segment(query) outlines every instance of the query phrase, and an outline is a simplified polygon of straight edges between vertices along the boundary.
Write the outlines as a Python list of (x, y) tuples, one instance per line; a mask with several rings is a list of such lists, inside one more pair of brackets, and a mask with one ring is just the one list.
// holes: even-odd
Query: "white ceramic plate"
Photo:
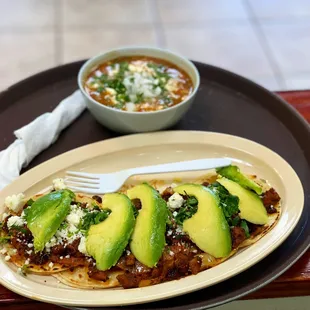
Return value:
[[(227, 279), (243, 271), (261, 260), (279, 246), (290, 234), (301, 216), (304, 200), (302, 185), (296, 174), (289, 164), (278, 155), (265, 147), (245, 139), (229, 135), (214, 133), (186, 131), (172, 131), (147, 134), (132, 135), (96, 143), (79, 148), (56, 157), (36, 167), (23, 175), (0, 192), (0, 214), (5, 210), (3, 204), (6, 196), (16, 193), (23, 192), (28, 196), (35, 194), (50, 185), (54, 178), (64, 176), (65, 170), (80, 170), (99, 173), (110, 172), (126, 168), (177, 161), (213, 157), (230, 157), (244, 172), (256, 174), (260, 177), (266, 179), (279, 193), (282, 199), (282, 212), (279, 222), (270, 232), (255, 244), (238, 253), (220, 265), (195, 275), (178, 280), (143, 288), (127, 289), (81, 290), (68, 287), (57, 282), (55, 278), (32, 275), (22, 276), (17, 273), (15, 267), (4, 261), (2, 256), (0, 263), (0, 280), (2, 285), (17, 293), (36, 300), (58, 304), (76, 306), (110, 306), (134, 304), (159, 300), (187, 293), (210, 286)], [(171, 175), (165, 174), (132, 178), (129, 182), (134, 182), (157, 178), (172, 182), (175, 177), (181, 177), (184, 182), (200, 176), (206, 172), (187, 173)]]

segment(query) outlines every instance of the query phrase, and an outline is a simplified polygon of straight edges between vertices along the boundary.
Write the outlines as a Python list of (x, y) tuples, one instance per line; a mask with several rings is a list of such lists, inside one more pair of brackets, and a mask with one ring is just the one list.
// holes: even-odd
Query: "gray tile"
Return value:
[(246, 23), (242, 26), (236, 25), (216, 27), (182, 28), (179, 27), (165, 26), (165, 34), (167, 43), (167, 47), (180, 53), (192, 59), (212, 64), (235, 72), (247, 77), (264, 76), (272, 76), (273, 73), (258, 40), (249, 24)]
[(0, 57), (2, 60), (0, 64), (0, 86), (2, 89), (28, 76), (55, 65), (54, 58), (54, 35), (51, 33), (43, 33), (39, 34), (0, 34)]
[(151, 23), (151, 15), (150, 8), (146, 0), (94, 0), (90, 1), (86, 0), (63, 0), (64, 27), (76, 26), (80, 27), (87, 26), (103, 26), (107, 24), (136, 24)]
[(310, 0), (247, 0), (250, 4), (254, 11), (256, 16), (259, 18), (274, 19), (286, 17), (305, 17), (310, 16)]
[(52, 28), (54, 23), (54, 5), (53, 1), (45, 0), (0, 0), (0, 28), (8, 28), (12, 29), (17, 28), (33, 28), (42, 29), (42, 27), (47, 28)]
[(286, 86), (287, 84), (287, 89), (292, 90), (309, 90), (310, 88), (310, 71), (306, 73), (298, 74), (286, 75), (285, 78)]
[(173, 23), (200, 22), (214, 20), (236, 19), (240, 19), (244, 20), (248, 18), (245, 10), (242, 3), (242, 0), (191, 0), (157, 0), (157, 2), (161, 18), (164, 23)]
[(264, 32), (271, 50), (280, 70), (285, 74), (287, 73), (302, 72), (310, 72), (310, 59), (309, 55), (310, 45), (310, 23), (305, 24), (272, 24), (274, 25), (266, 24), (261, 26)]
[(93, 56), (95, 55), (113, 48), (129, 45), (140, 45), (155, 46), (156, 44), (155, 32), (153, 28), (149, 26), (145, 26), (142, 28), (132, 28), (125, 27), (122, 29), (98, 29), (91, 32), (87, 31), (78, 32), (68, 31), (64, 32), (64, 61), (68, 62)]

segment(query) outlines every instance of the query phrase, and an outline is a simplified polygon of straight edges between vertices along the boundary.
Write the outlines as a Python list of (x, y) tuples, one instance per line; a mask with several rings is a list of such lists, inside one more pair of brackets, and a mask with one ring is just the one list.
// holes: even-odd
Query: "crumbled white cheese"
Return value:
[(33, 251), (31, 250), (29, 250), (25, 252), (29, 255), (31, 255)]
[(30, 264), (30, 260), (31, 259), (27, 258), (24, 263), (25, 265), (29, 265)]
[(2, 221), (4, 221), (5, 220), (8, 215), (9, 217), (9, 214), (7, 213), (3, 213), (2, 217)]
[(78, 247), (78, 251), (87, 256), (88, 256), (88, 253), (86, 247), (86, 238), (84, 237), (83, 236), (80, 240), (80, 242)]
[(126, 254), (129, 255), (132, 253), (128, 250), (126, 250)]
[(4, 202), (6, 207), (16, 213), (18, 213), (21, 209), (25, 203), (25, 199), (24, 201), (25, 196), (23, 193), (19, 193), (19, 194), (6, 197)]
[(73, 205), (72, 204), (70, 213), (67, 215), (66, 220), (70, 226), (71, 225), (78, 226), (82, 218), (83, 218), (85, 214), (83, 210), (75, 205)]
[(28, 245), (26, 245), (30, 248), (33, 248), (33, 244), (32, 243), (28, 243)]
[(63, 256), (60, 256), (61, 261), (63, 258)]
[(176, 229), (176, 233), (180, 233), (178, 234), (182, 233), (182, 229), (179, 225)]
[(71, 207), (70, 205), (70, 212), (67, 216), (65, 220), (66, 225), (65, 228), (59, 229), (57, 230), (55, 234), (50, 240), (50, 241), (45, 244), (45, 248), (46, 252), (50, 252), (51, 248), (58, 244), (69, 244), (73, 242), (75, 240), (79, 238), (81, 239), (83, 236), (82, 232), (79, 231), (78, 227), (82, 219), (85, 215), (85, 213), (82, 208), (81, 208), (76, 205), (72, 205)]
[(53, 268), (54, 265), (53, 262), (50, 262), (48, 266), (50, 267), (48, 268)]
[(53, 188), (56, 190), (61, 190), (66, 189), (66, 185), (65, 184), (64, 179), (60, 178), (57, 178), (52, 181), (53, 185)]
[(13, 254), (17, 254), (17, 249), (13, 249), (12, 252)]
[(66, 255), (65, 258), (69, 259), (70, 257), (70, 255)]
[(174, 193), (171, 197), (169, 197), (167, 204), (168, 208), (173, 209), (177, 209), (183, 206), (184, 201), (183, 197), (178, 193)]
[(179, 214), (175, 211), (173, 213), (174, 218), (175, 217)]
[(5, 261), (8, 261), (12, 258), (10, 257), (12, 256), (9, 255), (5, 256), (4, 260), (5, 258)]
[(4, 248), (0, 250), (0, 253), (3, 255), (7, 253), (7, 249), (5, 248)]
[(18, 216), (12, 216), (8, 219), (7, 224), (8, 229), (9, 229), (13, 226), (19, 226), (19, 227), (24, 225), (26, 223), (24, 219)]
[(172, 235), (172, 230), (168, 230), (167, 233), (168, 236)]
[(174, 255), (174, 252), (170, 251), (169, 250), (169, 255), (172, 256)]

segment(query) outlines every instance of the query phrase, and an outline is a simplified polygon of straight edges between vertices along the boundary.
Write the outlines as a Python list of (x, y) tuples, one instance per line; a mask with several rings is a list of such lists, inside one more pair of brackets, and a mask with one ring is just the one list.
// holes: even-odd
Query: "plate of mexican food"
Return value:
[[(240, 137), (217, 133), (182, 131), (169, 131), (156, 133), (132, 135), (91, 144), (60, 155), (28, 171), (0, 192), (1, 230), (1, 259), (0, 278), (1, 284), (20, 294), (36, 300), (71, 306), (112, 306), (142, 303), (165, 299), (198, 290), (216, 284), (240, 273), (257, 263), (278, 247), (290, 234), (300, 218), (304, 201), (303, 190), (299, 178), (287, 162), (268, 148)], [(66, 171), (71, 170), (95, 173), (110, 173), (124, 169), (171, 162), (214, 157), (232, 159), (232, 165), (214, 170), (140, 175), (130, 177), (118, 192), (101, 195), (94, 195), (70, 191), (63, 180)]]

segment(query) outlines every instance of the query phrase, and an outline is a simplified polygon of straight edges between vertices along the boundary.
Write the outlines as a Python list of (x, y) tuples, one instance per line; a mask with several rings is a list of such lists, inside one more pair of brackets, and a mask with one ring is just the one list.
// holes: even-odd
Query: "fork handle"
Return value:
[(230, 165), (231, 159), (221, 158), (209, 158), (207, 159), (201, 159), (188, 161), (184, 161), (172, 163), (162, 164), (157, 165), (134, 168), (128, 170), (130, 176), (141, 174), (165, 173), (174, 172), (192, 171), (212, 169)]

